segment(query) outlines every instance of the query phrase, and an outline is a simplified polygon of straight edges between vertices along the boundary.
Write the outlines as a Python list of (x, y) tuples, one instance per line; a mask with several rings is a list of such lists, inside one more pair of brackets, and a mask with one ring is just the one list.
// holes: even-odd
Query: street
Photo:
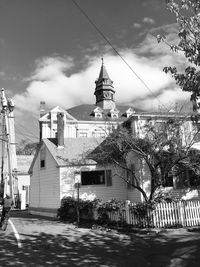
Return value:
[[(137, 233), (120, 233), (113, 230), (99, 229), (93, 230), (85, 228), (77, 228), (72, 224), (67, 224), (59, 222), (55, 220), (29, 215), (24, 212), (12, 213), (8, 227), (6, 232), (0, 231), (0, 266), (88, 266), (109, 267), (150, 266), (158, 266), (183, 267), (187, 266), (194, 267), (199, 266), (200, 258), (199, 250), (200, 244), (200, 229), (194, 229), (190, 232), (183, 230), (176, 230), (164, 231), (159, 233), (153, 232), (147, 233), (143, 232)], [(12, 222), (16, 229), (19, 239), (17, 239), (12, 227)]]

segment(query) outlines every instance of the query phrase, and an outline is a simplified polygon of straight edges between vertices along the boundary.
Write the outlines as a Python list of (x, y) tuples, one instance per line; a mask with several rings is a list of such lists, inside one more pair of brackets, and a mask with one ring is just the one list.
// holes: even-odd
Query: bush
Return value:
[(153, 225), (152, 217), (152, 213), (155, 208), (156, 203), (154, 202), (146, 202), (142, 203), (136, 203), (130, 207), (131, 214), (132, 213), (133, 213), (137, 220), (137, 225), (135, 226), (141, 228), (148, 227), (152, 227)]
[(96, 206), (96, 207), (98, 214), (98, 222), (101, 224), (111, 223), (111, 221), (108, 214), (109, 212), (116, 213), (114, 212), (118, 213), (119, 219), (120, 220), (116, 223), (123, 222), (123, 214), (122, 214), (124, 210), (125, 206), (125, 202), (123, 201), (119, 201), (115, 199), (111, 199), (110, 201), (105, 202), (101, 202), (99, 201)]
[(57, 212), (57, 216), (60, 220), (67, 221), (65, 220), (73, 222), (77, 220), (77, 211), (78, 207), (79, 209), (80, 218), (86, 220), (92, 220), (93, 218), (93, 211), (94, 207), (96, 207), (98, 200), (96, 200), (96, 199), (92, 201), (79, 199), (79, 204), (77, 200), (71, 197), (64, 197), (61, 201), (61, 205)]

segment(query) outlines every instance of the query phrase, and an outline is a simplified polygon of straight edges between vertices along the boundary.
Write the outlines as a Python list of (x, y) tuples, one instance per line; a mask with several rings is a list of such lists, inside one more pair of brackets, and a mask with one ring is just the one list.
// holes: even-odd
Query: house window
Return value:
[(105, 137), (105, 133), (103, 132), (97, 132), (96, 135), (96, 137)]
[(87, 132), (80, 132), (79, 135), (79, 137), (87, 137)]
[(41, 160), (40, 163), (40, 168), (44, 168), (45, 166), (45, 160)]
[(43, 147), (40, 152), (40, 168), (42, 169), (46, 167), (45, 164), (46, 166), (46, 152), (45, 147)]
[(169, 172), (166, 176), (166, 177), (162, 183), (162, 186), (165, 187), (173, 187), (173, 175), (170, 173)]
[(112, 177), (111, 170), (99, 170), (97, 171), (82, 171), (81, 174), (81, 181), (82, 185), (101, 185), (112, 186)]

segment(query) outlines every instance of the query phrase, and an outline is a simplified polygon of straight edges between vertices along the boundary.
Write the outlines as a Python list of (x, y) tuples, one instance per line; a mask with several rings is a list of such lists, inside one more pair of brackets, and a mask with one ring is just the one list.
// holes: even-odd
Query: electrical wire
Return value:
[(35, 141), (39, 142), (37, 141), (39, 141), (35, 136), (31, 136), (26, 134), (23, 132), (23, 133), (18, 129), (16, 129), (16, 133), (15, 131), (16, 136), (21, 136), (23, 140), (25, 138), (30, 141), (32, 142)]
[(74, 4), (87, 19), (89, 22), (103, 38), (109, 45), (113, 50), (121, 59), (127, 66), (131, 71), (140, 81), (145, 87), (158, 101), (164, 108), (166, 108), (165, 106), (154, 93), (150, 88), (144, 81), (134, 70), (130, 65), (117, 50), (112, 44), (102, 31), (97, 26), (87, 14), (82, 8), (75, 0), (71, 0)]
[(28, 129), (23, 126), (18, 124), (17, 126), (17, 123), (15, 127), (17, 132), (21, 133), (21, 135), (25, 136), (26, 134), (26, 136), (31, 138), (38, 139), (34, 136), (36, 135), (34, 135), (27, 130)]

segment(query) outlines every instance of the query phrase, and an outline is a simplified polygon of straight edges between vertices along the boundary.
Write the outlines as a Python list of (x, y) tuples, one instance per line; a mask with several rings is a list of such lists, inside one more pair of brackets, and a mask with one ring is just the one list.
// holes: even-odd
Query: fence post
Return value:
[(126, 200), (125, 204), (126, 218), (126, 223), (129, 224), (130, 224), (130, 213), (129, 211), (130, 207), (129, 209), (130, 204), (130, 200)]
[(180, 215), (181, 223), (184, 228), (185, 225), (184, 211), (184, 206), (183, 201), (181, 201), (179, 202), (180, 208)]

